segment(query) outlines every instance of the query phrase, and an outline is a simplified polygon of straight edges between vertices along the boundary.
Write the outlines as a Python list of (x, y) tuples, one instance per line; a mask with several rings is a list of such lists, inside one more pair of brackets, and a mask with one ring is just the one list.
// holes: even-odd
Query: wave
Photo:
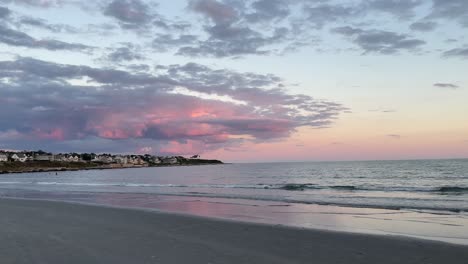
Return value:
[(218, 189), (266, 189), (292, 191), (323, 190), (346, 191), (367, 191), (390, 192), (420, 192), (446, 194), (468, 194), (468, 187), (451, 186), (431, 187), (413, 187), (391, 186), (387, 187), (383, 186), (365, 186), (343, 185), (320, 185), (312, 183), (295, 183), (273, 184), (162, 184), (140, 183), (97, 183), (75, 182), (16, 182), (12, 181), (10, 182), (0, 182), (0, 185), (26, 185), (59, 186), (86, 187), (84, 186), (95, 187), (123, 187), (146, 188), (195, 188)]
[[(446, 215), (455, 213), (460, 214), (465, 218), (468, 217), (468, 208), (466, 205), (458, 206), (454, 206), (432, 203), (430, 198), (423, 204), (411, 203), (387, 203), (387, 199), (385, 203), (379, 203), (368, 201), (350, 199), (340, 200), (327, 200), (326, 197), (317, 199), (308, 199), (268, 196), (265, 197), (240, 194), (218, 193), (205, 193), (193, 192), (169, 193), (164, 191), (155, 193), (133, 192), (95, 192), (85, 191), (87, 192), (75, 191), (64, 193), (59, 193), (64, 196), (57, 196), (52, 192), (37, 191), (25, 189), (20, 189), (10, 193), (0, 189), (0, 197), (33, 199), (46, 200), (53, 200), (77, 202), (86, 202), (81, 198), (85, 197), (89, 199), (96, 195), (100, 197), (103, 195), (111, 194), (113, 199), (120, 195), (125, 197), (129, 195), (143, 195), (146, 200), (150, 195), (161, 196), (159, 195), (168, 196), (191, 197), (209, 198), (240, 199), (254, 201), (277, 202), (287, 203), (284, 206), (289, 206), (292, 204), (311, 204), (331, 206), (339, 206), (343, 207), (360, 208), (386, 209), (391, 210), (414, 210), (418, 212), (440, 215)], [(91, 203), (99, 201), (99, 198), (95, 201), (91, 199)], [(78, 200), (73, 198), (80, 198)]]
[(276, 189), (280, 189), (292, 191), (303, 191), (307, 189), (326, 189), (345, 190), (350, 190), (348, 191), (359, 189), (355, 186), (343, 186), (339, 185), (335, 186), (319, 186), (315, 184), (286, 184), (284, 185), (276, 186)]
[(447, 186), (443, 186), (445, 187), (441, 187), (436, 191), (443, 193), (468, 193), (468, 187), (463, 187)]
[[(313, 184), (287, 184), (278, 186), (277, 187), (276, 189), (281, 189), (291, 191), (302, 191), (306, 189), (317, 189), (318, 187)], [(273, 188), (273, 186), (272, 186), (268, 188)]]
[(354, 186), (319, 186), (315, 184), (308, 183), (304, 184), (289, 183), (283, 184), (191, 184), (158, 184), (136, 183), (103, 183), (57, 182), (0, 182), (0, 185), (10, 185), (27, 184), (49, 186), (72, 186), (77, 187), (81, 186), (98, 187), (140, 187), (147, 188), (151, 187), (156, 188), (203, 188), (226, 189), (272, 189), (292, 191), (303, 191), (307, 189), (328, 189), (326, 188), (341, 190), (353, 190), (358, 189)]

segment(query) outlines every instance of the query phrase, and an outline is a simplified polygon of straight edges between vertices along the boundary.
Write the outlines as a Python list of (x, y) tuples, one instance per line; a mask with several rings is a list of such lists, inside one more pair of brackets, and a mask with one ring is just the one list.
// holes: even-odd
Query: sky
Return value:
[(56, 152), (132, 153), (162, 155), (195, 155), (235, 162), (350, 160), (468, 158), (468, 0), (173, 0), (169, 1), (143, 0), (0, 0), (0, 149), (41, 150)]

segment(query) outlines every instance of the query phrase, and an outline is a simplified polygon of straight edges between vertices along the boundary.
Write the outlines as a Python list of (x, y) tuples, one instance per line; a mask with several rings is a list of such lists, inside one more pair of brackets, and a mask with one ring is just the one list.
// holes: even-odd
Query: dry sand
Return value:
[(220, 263), (269, 263), (341, 263), (345, 264), (358, 263), (386, 264), (390, 263), (435, 264), (468, 263), (468, 247), (435, 242), (396, 237), (364, 235), (314, 230), (305, 230), (274, 226), (240, 223), (173, 214), (100, 207), (54, 202), (0, 199), (0, 264), (7, 264), (65, 264), (93, 264), (183, 263)]

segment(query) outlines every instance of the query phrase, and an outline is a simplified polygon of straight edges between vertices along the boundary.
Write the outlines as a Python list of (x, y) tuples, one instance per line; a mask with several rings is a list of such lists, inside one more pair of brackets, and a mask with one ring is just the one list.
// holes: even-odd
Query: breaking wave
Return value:
[(291, 191), (323, 190), (346, 191), (352, 192), (361, 191), (401, 192), (424, 192), (446, 194), (468, 194), (468, 187), (451, 186), (431, 187), (412, 187), (390, 186), (390, 187), (374, 186), (335, 185), (326, 186), (310, 183), (297, 183), (275, 184), (157, 184), (135, 183), (89, 183), (57, 182), (11, 182), (0, 182), (0, 185), (29, 185), (58, 186), (71, 186), (78, 187), (82, 186), (97, 187), (124, 187), (147, 188), (191, 188), (236, 189), (267, 189)]
[(450, 186), (446, 186), (438, 189), (437, 191), (443, 193), (468, 193), (468, 187), (458, 187)]

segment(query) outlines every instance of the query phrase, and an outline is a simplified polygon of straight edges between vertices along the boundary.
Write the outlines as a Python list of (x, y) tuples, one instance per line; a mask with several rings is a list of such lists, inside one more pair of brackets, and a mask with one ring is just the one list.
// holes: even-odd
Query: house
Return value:
[(80, 156), (76, 155), (70, 155), (67, 157), (69, 163), (70, 162), (80, 162), (81, 160)]
[(68, 157), (67, 159), (66, 155), (60, 154), (56, 154), (58, 155), (54, 155), (54, 157), (53, 157), (55, 161), (63, 162), (67, 162), (68, 161)]
[(33, 159), (35, 161), (53, 161), (55, 160), (53, 155), (45, 154), (41, 154), (43, 155), (35, 155)]
[(114, 158), (112, 156), (108, 155), (98, 155), (91, 161), (96, 162), (100, 162), (108, 164), (110, 163), (114, 163)]
[(15, 161), (20, 162), (26, 162), (28, 160), (28, 156), (23, 153), (16, 153), (12, 155), (11, 158), (12, 159)]
[(151, 160), (152, 163), (155, 164), (161, 164), (162, 162), (162, 160), (158, 157), (152, 157)]
[(3, 153), (0, 153), (0, 162), (7, 162), (8, 160), (8, 155)]
[(173, 164), (177, 164), (178, 162), (177, 158), (175, 157), (165, 157), (163, 158), (162, 159), (162, 163), (164, 164), (168, 164), (172, 165)]
[(127, 156), (123, 156), (119, 155), (114, 158), (114, 162), (121, 164), (126, 164), (128, 163), (128, 159)]

